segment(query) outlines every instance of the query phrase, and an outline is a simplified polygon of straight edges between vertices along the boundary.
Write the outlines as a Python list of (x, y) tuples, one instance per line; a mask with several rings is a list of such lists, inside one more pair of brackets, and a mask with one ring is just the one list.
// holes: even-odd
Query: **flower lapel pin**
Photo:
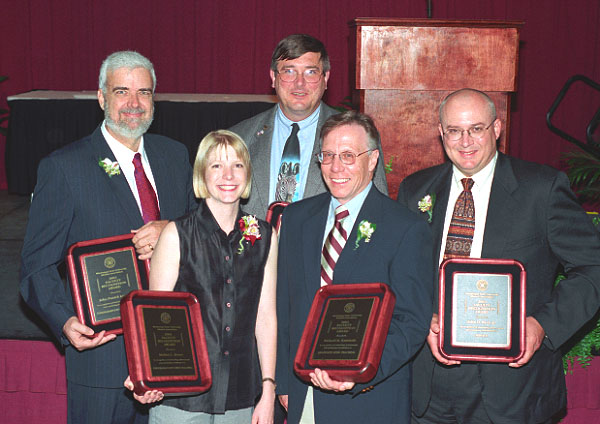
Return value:
[(432, 222), (432, 218), (433, 210), (435, 203), (436, 197), (435, 193), (431, 193), (433, 194), (428, 194), (421, 199), (418, 203), (418, 209), (422, 212), (428, 214), (428, 218), (427, 222), (430, 223)]
[(255, 241), (261, 239), (258, 221), (256, 217), (252, 215), (247, 215), (240, 218), (239, 223), (240, 230), (242, 233), (242, 238), (240, 239), (239, 246), (237, 253), (242, 254), (244, 250), (244, 241), (249, 241), (253, 247)]
[(369, 243), (373, 234), (376, 229), (376, 224), (373, 224), (366, 220), (362, 220), (359, 225), (357, 233), (357, 238), (356, 238), (354, 250), (359, 249), (359, 242), (363, 239), (365, 239), (365, 243)]
[(109, 158), (105, 158), (103, 159), (99, 159), (98, 164), (107, 174), (110, 177), (121, 174), (120, 173), (120, 167), (117, 161), (113, 162)]

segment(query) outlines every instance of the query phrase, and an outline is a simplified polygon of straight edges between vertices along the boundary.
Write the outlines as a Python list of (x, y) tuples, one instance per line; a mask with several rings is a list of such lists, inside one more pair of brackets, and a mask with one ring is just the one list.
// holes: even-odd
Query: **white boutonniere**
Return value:
[(109, 158), (105, 158), (103, 159), (99, 159), (98, 164), (108, 175), (110, 177), (121, 174), (120, 173), (120, 167), (117, 161), (113, 162)]
[(430, 223), (432, 222), (432, 218), (433, 208), (435, 204), (436, 197), (435, 193), (434, 193), (424, 196), (418, 203), (418, 208), (420, 211), (428, 214), (428, 218), (427, 222)]
[(359, 249), (359, 242), (363, 239), (365, 239), (365, 243), (369, 243), (373, 234), (376, 229), (376, 224), (373, 224), (366, 220), (362, 220), (359, 225), (357, 233), (357, 238), (355, 244), (354, 250)]
[(242, 233), (242, 238), (240, 239), (239, 246), (237, 253), (241, 255), (244, 250), (244, 241), (249, 241), (253, 247), (255, 241), (261, 239), (258, 220), (255, 216), (251, 215), (247, 215), (240, 218), (239, 223), (240, 230)]

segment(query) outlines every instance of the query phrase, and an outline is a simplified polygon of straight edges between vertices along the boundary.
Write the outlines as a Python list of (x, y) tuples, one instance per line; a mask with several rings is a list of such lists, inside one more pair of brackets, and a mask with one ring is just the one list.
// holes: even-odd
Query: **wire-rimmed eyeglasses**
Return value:
[(332, 163), (335, 156), (338, 156), (340, 161), (345, 165), (350, 165), (355, 164), (356, 158), (375, 149), (370, 149), (357, 154), (353, 152), (349, 151), (345, 151), (338, 154), (328, 151), (322, 151), (316, 154), (317, 158), (321, 164), (327, 165)]
[(467, 132), (470, 137), (474, 139), (479, 139), (483, 137), (485, 133), (492, 125), (495, 121), (495, 120), (486, 127), (482, 124), (473, 126), (467, 129), (454, 128), (450, 128), (444, 131), (443, 133), (446, 138), (451, 141), (458, 141), (463, 137), (463, 133)]
[[(311, 68), (303, 71), (302, 73), (304, 81), (308, 83), (315, 83), (319, 81), (323, 77), (323, 73), (320, 69), (316, 68)], [(280, 79), (285, 82), (294, 82), (298, 77), (299, 72), (295, 69), (291, 68), (283, 68), (282, 70), (276, 71), (279, 75)]]

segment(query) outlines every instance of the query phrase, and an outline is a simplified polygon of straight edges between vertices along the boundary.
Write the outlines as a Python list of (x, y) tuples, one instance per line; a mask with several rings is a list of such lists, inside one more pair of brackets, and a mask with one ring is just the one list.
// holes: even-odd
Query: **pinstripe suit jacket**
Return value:
[[(31, 206), (22, 255), (21, 278), (21, 294), (30, 307), (47, 323), (54, 336), (66, 345), (67, 379), (76, 383), (96, 387), (121, 387), (128, 373), (122, 336), (97, 348), (79, 352), (70, 345), (61, 331), (68, 318), (75, 315), (70, 290), (61, 280), (56, 267), (64, 260), (69, 246), (79, 241), (124, 234), (143, 225), (143, 221), (134, 197), (123, 173), (110, 177), (98, 164), (99, 159), (108, 158), (114, 161), (114, 156), (98, 127), (91, 135), (57, 150), (40, 162), (37, 181)], [(163, 219), (173, 219), (189, 211), (195, 203), (187, 149), (181, 144), (163, 136), (145, 134), (144, 145), (155, 181)]]

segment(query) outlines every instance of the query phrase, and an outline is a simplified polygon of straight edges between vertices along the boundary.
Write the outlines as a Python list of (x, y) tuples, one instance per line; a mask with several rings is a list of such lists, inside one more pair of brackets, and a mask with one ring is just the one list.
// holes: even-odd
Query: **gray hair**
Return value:
[(325, 137), (332, 131), (338, 127), (350, 125), (357, 125), (363, 128), (367, 135), (367, 148), (370, 150), (378, 149), (380, 144), (380, 135), (372, 119), (369, 115), (353, 110), (348, 110), (329, 117), (322, 126), (320, 134), (320, 139), (321, 147)]
[(130, 69), (141, 68), (147, 69), (150, 73), (153, 84), (153, 93), (156, 86), (156, 77), (153, 65), (148, 59), (139, 53), (134, 51), (119, 51), (111, 54), (104, 60), (101, 66), (99, 76), (99, 89), (106, 93), (106, 88), (107, 74), (117, 69), (124, 68)]
[(497, 117), (496, 107), (492, 99), (485, 93), (481, 91), (475, 89), (469, 88), (464, 88), (451, 93), (441, 102), (439, 109), (439, 119), (440, 123), (443, 123), (443, 116), (445, 109), (446, 103), (453, 98), (457, 96), (471, 95), (472, 96), (478, 96), (487, 103), (488, 110), (489, 114), (493, 121), (495, 121)]

